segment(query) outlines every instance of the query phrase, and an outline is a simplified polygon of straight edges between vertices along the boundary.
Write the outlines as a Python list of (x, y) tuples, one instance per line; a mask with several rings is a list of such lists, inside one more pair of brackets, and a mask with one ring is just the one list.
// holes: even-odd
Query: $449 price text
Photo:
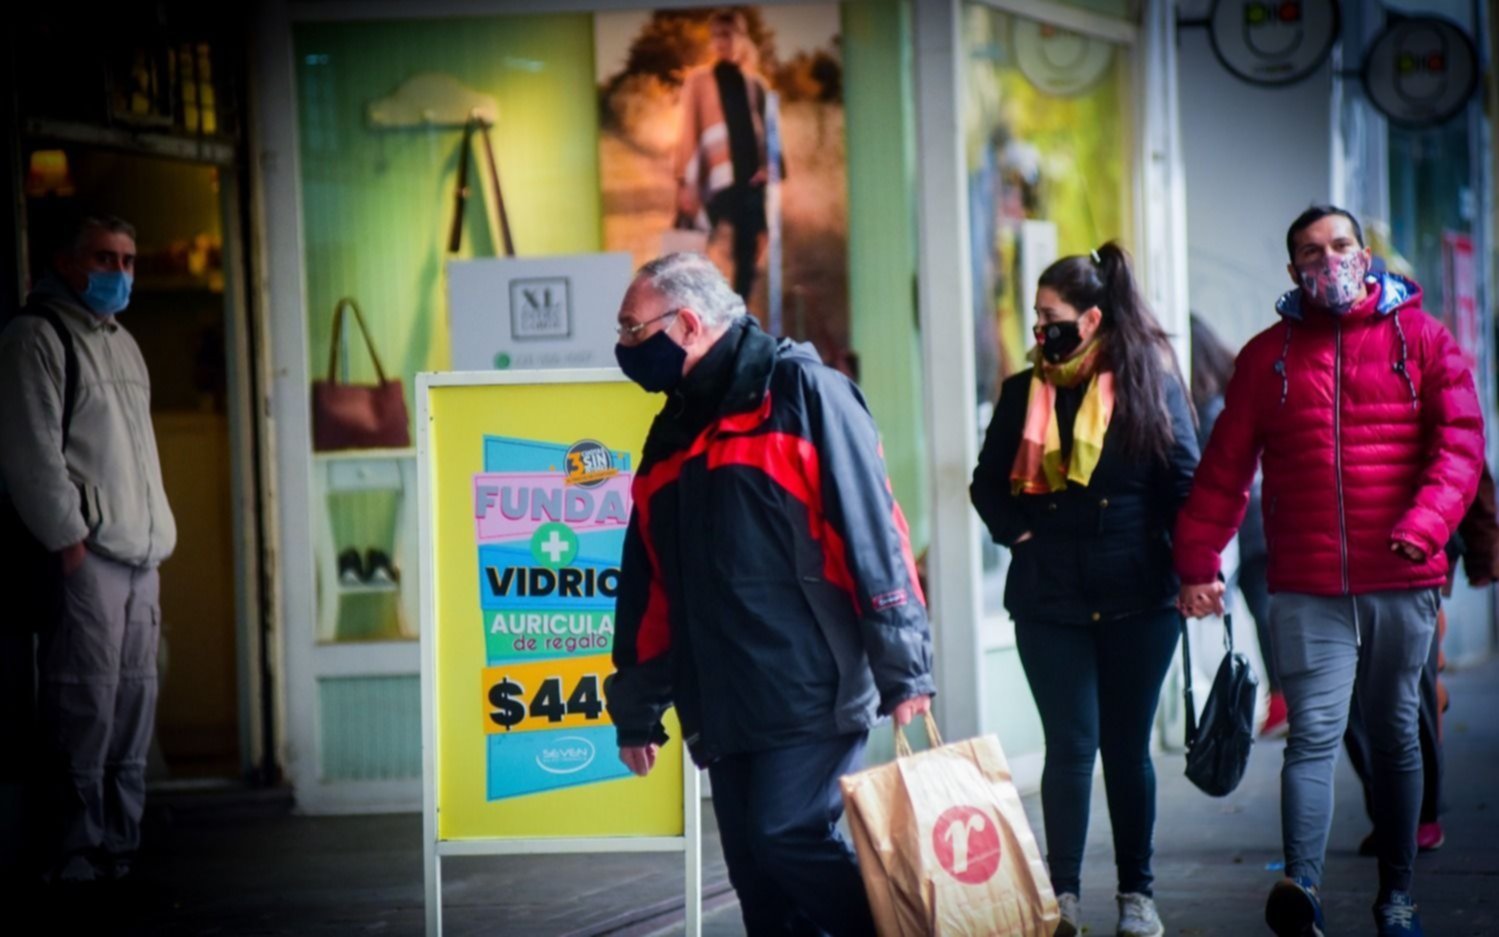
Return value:
[(584, 657), (516, 663), (487, 668), (483, 671), (484, 725), (487, 734), (571, 728), (608, 724), (605, 708), (606, 678), (614, 668), (608, 654)]

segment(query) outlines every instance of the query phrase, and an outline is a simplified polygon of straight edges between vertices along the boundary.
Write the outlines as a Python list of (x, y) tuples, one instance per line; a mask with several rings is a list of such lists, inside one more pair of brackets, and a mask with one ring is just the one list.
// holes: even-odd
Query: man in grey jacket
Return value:
[(30, 294), (26, 309), (0, 333), (0, 494), (20, 520), (19, 533), (54, 555), (62, 578), (60, 601), (33, 606), (54, 609), (51, 620), (31, 623), (39, 632), (39, 703), (48, 793), (46, 877), (50, 880), (83, 881), (125, 875), (138, 844), (145, 797), (145, 768), (157, 697), (156, 658), (160, 626), (158, 566), (174, 549), (177, 529), (165, 496), (151, 419), (149, 375), (137, 344), (116, 318), (129, 302), (136, 250), (133, 227), (117, 218), (81, 218), (54, 257), (53, 267)]

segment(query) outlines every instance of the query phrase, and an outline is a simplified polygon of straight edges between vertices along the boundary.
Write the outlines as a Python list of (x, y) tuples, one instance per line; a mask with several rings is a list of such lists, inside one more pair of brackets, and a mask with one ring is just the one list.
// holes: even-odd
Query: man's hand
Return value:
[(922, 695), (905, 700), (897, 704), (892, 713), (896, 725), (903, 727), (909, 724), (918, 715), (930, 712), (931, 706), (931, 696)]
[(1011, 545), (1012, 548), (1028, 541), (1033, 538), (1033, 532), (1028, 530), (1015, 539)]
[(660, 746), (656, 744), (652, 744), (645, 746), (621, 746), (619, 750), (620, 759), (636, 776), (645, 777), (650, 773), (656, 761)]
[(684, 181), (679, 183), (677, 197), (677, 208), (679, 213), (688, 218), (695, 218), (700, 210), (700, 200), (694, 186)]
[(84, 562), (86, 554), (86, 548), (84, 543), (81, 541), (64, 548), (58, 552), (64, 576), (69, 578), (80, 569)]
[(1225, 593), (1225, 584), (1219, 581), (1209, 583), (1181, 586), (1177, 605), (1182, 614), (1194, 618), (1201, 618), (1210, 615), (1222, 615), (1225, 610), (1223, 598)]
[(1400, 540), (1392, 540), (1390, 545), (1391, 551), (1400, 555), (1414, 563), (1423, 563), (1426, 559), (1426, 553), (1422, 548), (1406, 541)]

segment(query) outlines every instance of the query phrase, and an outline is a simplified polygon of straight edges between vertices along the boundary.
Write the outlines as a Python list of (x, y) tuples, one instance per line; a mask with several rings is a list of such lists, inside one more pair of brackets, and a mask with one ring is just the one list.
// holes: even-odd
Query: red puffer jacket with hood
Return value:
[[(1243, 519), (1257, 462), (1263, 463), (1263, 508), (1269, 555), (1268, 579), (1270, 590), (1328, 596), (1438, 586), (1444, 583), (1448, 561), (1443, 549), (1474, 495), (1484, 457), (1482, 416), (1472, 376), (1454, 339), (1440, 322), (1420, 311), (1421, 288), (1403, 277), (1387, 273), (1369, 279), (1369, 297), (1341, 317), (1304, 302), (1300, 290), (1290, 291), (1276, 305), (1282, 321), (1252, 339), (1238, 357), (1225, 403), (1197, 471), (1193, 491), (1178, 515), (1174, 545), (1176, 567), (1184, 584), (1212, 582), (1219, 570), (1220, 554)], [(1426, 555), (1419, 563), (1391, 551), (1392, 540), (1415, 545)]]

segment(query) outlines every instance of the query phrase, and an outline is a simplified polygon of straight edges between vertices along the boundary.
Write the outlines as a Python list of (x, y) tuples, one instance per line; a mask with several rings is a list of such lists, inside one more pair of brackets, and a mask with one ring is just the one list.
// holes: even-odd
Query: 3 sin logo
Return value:
[(1001, 846), (998, 824), (989, 813), (970, 806), (957, 806), (949, 809), (940, 815), (933, 829), (933, 846), (939, 865), (956, 879), (967, 884), (982, 884), (994, 876), (998, 869), (1001, 857)]
[(602, 484), (608, 479), (619, 474), (613, 455), (602, 443), (594, 440), (581, 440), (570, 447), (566, 454), (566, 467), (565, 484), (571, 486), (575, 485), (585, 488), (593, 488)]

